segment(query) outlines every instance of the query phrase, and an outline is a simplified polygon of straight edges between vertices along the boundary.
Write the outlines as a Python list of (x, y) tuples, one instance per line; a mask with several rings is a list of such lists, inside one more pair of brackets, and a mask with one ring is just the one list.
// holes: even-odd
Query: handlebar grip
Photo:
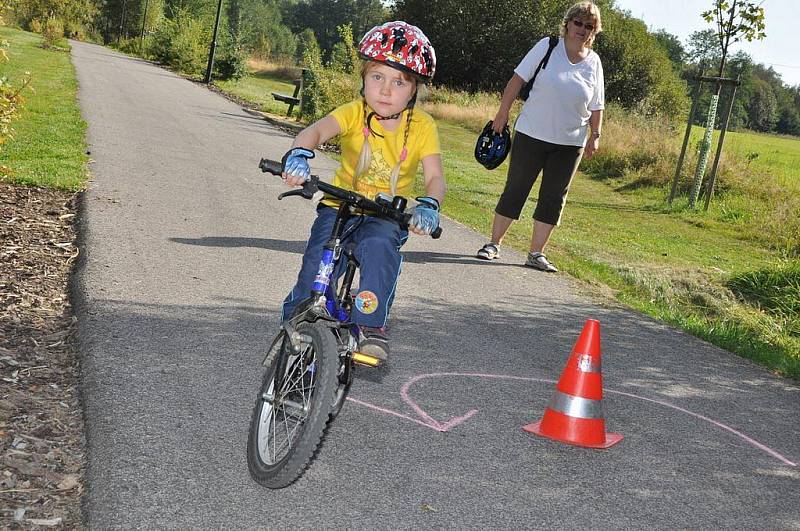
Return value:
[(264, 172), (268, 172), (274, 175), (279, 176), (283, 173), (283, 166), (281, 162), (268, 159), (261, 159), (259, 164), (259, 168)]

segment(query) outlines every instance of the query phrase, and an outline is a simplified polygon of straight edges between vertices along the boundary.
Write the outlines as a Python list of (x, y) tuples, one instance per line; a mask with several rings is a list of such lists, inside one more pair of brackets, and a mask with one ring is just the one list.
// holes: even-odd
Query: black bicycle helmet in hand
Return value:
[(496, 168), (502, 164), (506, 158), (510, 150), (511, 144), (511, 138), (508, 126), (506, 125), (501, 133), (497, 133), (492, 130), (492, 121), (489, 121), (480, 134), (477, 141), (475, 149), (475, 159), (486, 168), (492, 170)]

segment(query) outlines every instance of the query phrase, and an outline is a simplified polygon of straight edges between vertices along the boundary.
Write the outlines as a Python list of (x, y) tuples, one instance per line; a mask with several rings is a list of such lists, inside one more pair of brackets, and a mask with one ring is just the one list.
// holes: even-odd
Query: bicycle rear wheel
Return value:
[(284, 488), (301, 476), (310, 464), (324, 437), (338, 383), (338, 352), (333, 332), (321, 322), (299, 324), (297, 330), (303, 337), (300, 353), (292, 352), (288, 340), (266, 372), (251, 418), (247, 449), (248, 468), (255, 481), (268, 488)]

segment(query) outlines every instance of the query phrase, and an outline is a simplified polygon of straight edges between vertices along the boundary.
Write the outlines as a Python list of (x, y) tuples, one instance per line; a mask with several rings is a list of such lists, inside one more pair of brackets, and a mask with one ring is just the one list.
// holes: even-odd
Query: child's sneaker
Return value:
[(549, 272), (558, 272), (558, 269), (550, 262), (548, 260), (544, 254), (540, 252), (534, 252), (530, 251), (528, 255), (525, 266), (531, 267), (542, 271)]
[(385, 328), (377, 328), (373, 327), (359, 326), (360, 337), (358, 343), (358, 352), (378, 359), (382, 361), (386, 361), (389, 354), (389, 345)]
[(486, 260), (491, 260), (499, 258), (499, 253), (498, 246), (491, 242), (486, 244), (482, 248), (478, 250), (476, 256), (479, 258)]

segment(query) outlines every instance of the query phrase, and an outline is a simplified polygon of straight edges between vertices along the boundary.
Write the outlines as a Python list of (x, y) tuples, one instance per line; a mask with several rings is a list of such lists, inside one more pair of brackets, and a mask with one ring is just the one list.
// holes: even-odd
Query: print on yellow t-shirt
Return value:
[(368, 197), (373, 197), (381, 192), (385, 192), (385, 183), (390, 182), (392, 168), (384, 158), (382, 149), (373, 152), (370, 166), (368, 172), (358, 180), (356, 191)]

